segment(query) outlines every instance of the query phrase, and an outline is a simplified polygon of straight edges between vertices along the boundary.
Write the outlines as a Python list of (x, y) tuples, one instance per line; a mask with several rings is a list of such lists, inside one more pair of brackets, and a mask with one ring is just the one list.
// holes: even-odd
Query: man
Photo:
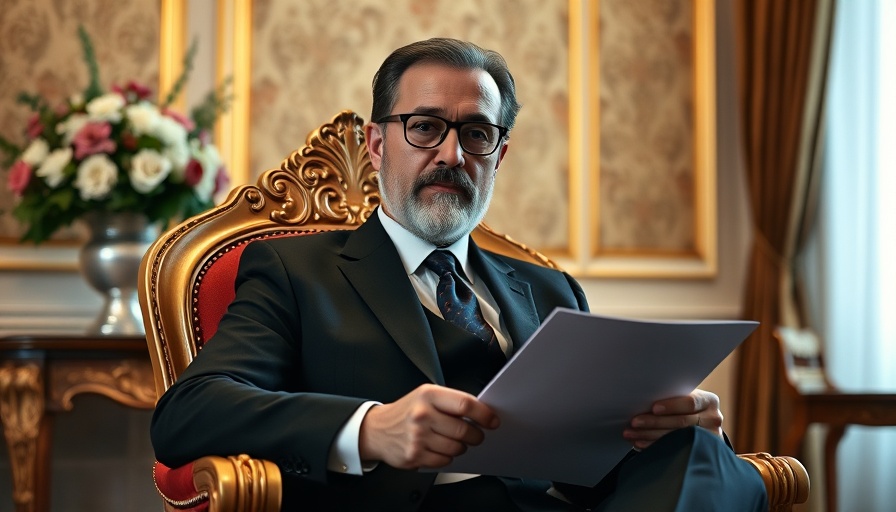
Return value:
[(236, 297), (212, 339), (156, 407), (151, 434), (159, 460), (174, 467), (203, 455), (243, 453), (277, 462), (284, 476), (284, 510), (716, 510), (764, 510), (766, 493), (756, 471), (738, 459), (723, 441), (718, 397), (703, 391), (658, 402), (618, 434), (631, 441), (634, 451), (594, 488), (501, 477), (422, 472), (417, 469), (442, 467), (500, 426), (500, 418), (475, 396), (556, 306), (588, 310), (581, 287), (567, 274), (481, 251), (468, 236), (485, 214), (519, 106), (512, 78), (501, 55), (458, 40), (434, 39), (399, 48), (388, 57), (373, 80), (373, 121), (364, 129), (372, 164), (379, 172), (382, 207), (359, 229), (251, 243), (244, 252), (236, 284)]

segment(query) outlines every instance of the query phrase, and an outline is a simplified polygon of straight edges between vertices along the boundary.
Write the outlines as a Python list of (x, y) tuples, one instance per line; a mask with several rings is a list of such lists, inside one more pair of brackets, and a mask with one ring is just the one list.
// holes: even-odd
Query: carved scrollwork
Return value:
[(151, 408), (155, 405), (156, 397), (150, 366), (125, 360), (105, 363), (97, 362), (90, 364), (77, 363), (67, 364), (60, 363), (55, 366), (50, 377), (51, 396), (53, 403), (68, 411), (73, 408), (72, 398), (81, 393), (93, 393), (100, 394), (127, 406), (138, 408)]
[(280, 169), (265, 173), (260, 184), (261, 191), (278, 200), (281, 208), (270, 213), (272, 221), (287, 225), (298, 225), (310, 222), (344, 225), (361, 225), (379, 204), (377, 174), (369, 160), (363, 132), (364, 121), (352, 112), (344, 111), (333, 118), (331, 122), (322, 126), (307, 137), (305, 146), (293, 152), (281, 165)]
[(22, 365), (6, 364), (0, 368), (0, 416), (10, 455), (13, 478), (13, 498), (18, 510), (28, 510), (34, 499), (34, 482), (37, 441), (44, 410), (43, 388), (39, 366), (32, 363)]
[(244, 192), (244, 196), (249, 204), (250, 208), (253, 212), (258, 212), (264, 209), (266, 202), (264, 195), (256, 186), (250, 186)]

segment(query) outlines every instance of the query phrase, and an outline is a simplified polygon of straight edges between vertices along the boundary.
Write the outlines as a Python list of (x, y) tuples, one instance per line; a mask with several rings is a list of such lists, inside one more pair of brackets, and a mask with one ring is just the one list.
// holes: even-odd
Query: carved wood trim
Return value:
[(805, 468), (797, 459), (787, 456), (773, 456), (764, 452), (744, 454), (737, 455), (742, 459), (750, 463), (760, 474), (766, 487), (771, 512), (790, 512), (794, 504), (804, 503), (808, 500), (810, 485), (809, 475)]
[(153, 382), (152, 370), (149, 364), (136, 360), (97, 360), (95, 361), (57, 361), (49, 368), (48, 383), (49, 388), (50, 406), (68, 411), (73, 408), (72, 397), (82, 393), (93, 393), (105, 396), (119, 403), (133, 408), (150, 409), (155, 406), (156, 394)]
[(44, 414), (44, 394), (40, 366), (34, 363), (29, 363), (20, 365), (8, 363), (0, 367), (0, 418), (10, 455), (13, 480), (13, 500), (18, 511), (33, 510), (35, 498), (34, 489), (35, 465), (37, 458), (37, 444), (41, 421)]
[(264, 512), (280, 510), (282, 481), (279, 469), (273, 462), (259, 459), (252, 459), (246, 454), (235, 456), (225, 457), (211, 456), (201, 458), (193, 463), (193, 480), (196, 491), (209, 494), (209, 510), (244, 510), (248, 512)]

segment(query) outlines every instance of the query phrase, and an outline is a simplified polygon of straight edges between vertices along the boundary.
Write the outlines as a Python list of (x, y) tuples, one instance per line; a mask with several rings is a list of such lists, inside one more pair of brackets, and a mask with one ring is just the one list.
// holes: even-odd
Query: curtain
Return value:
[[(893, 393), (896, 388), (896, 284), (896, 194), (896, 63), (892, 56), (896, 48), (896, 36), (891, 29), (896, 23), (896, 3), (892, 0), (865, 0), (838, 4), (826, 110), (827, 126), (819, 216), (801, 264), (810, 300), (810, 323), (824, 338), (828, 374), (835, 385), (848, 391)], [(840, 445), (838, 461), (838, 510), (880, 512), (894, 510), (896, 501), (896, 428), (849, 427)]]
[(736, 367), (734, 442), (738, 452), (767, 451), (777, 454), (776, 417), (779, 375), (778, 354), (774, 349), (773, 332), (778, 325), (799, 324), (793, 275), (794, 261), (812, 192), (813, 172), (817, 165), (821, 126), (820, 122), (833, 0), (735, 0), (735, 19), (739, 97), (744, 158), (754, 240), (748, 265), (743, 311), (743, 318), (760, 321), (760, 326), (740, 347)]

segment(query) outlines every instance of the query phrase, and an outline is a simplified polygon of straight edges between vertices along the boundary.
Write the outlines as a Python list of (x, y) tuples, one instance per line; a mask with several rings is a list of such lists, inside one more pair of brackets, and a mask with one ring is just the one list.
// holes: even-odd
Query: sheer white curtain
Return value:
[[(845, 389), (896, 392), (896, 34), (896, 0), (841, 0), (836, 7), (826, 117), (827, 131), (817, 228), (812, 237), (804, 264), (811, 317), (808, 322), (820, 331), (826, 342), (827, 365), (833, 382)], [(839, 511), (896, 511), (896, 428), (872, 428), (850, 427), (839, 448)]]

